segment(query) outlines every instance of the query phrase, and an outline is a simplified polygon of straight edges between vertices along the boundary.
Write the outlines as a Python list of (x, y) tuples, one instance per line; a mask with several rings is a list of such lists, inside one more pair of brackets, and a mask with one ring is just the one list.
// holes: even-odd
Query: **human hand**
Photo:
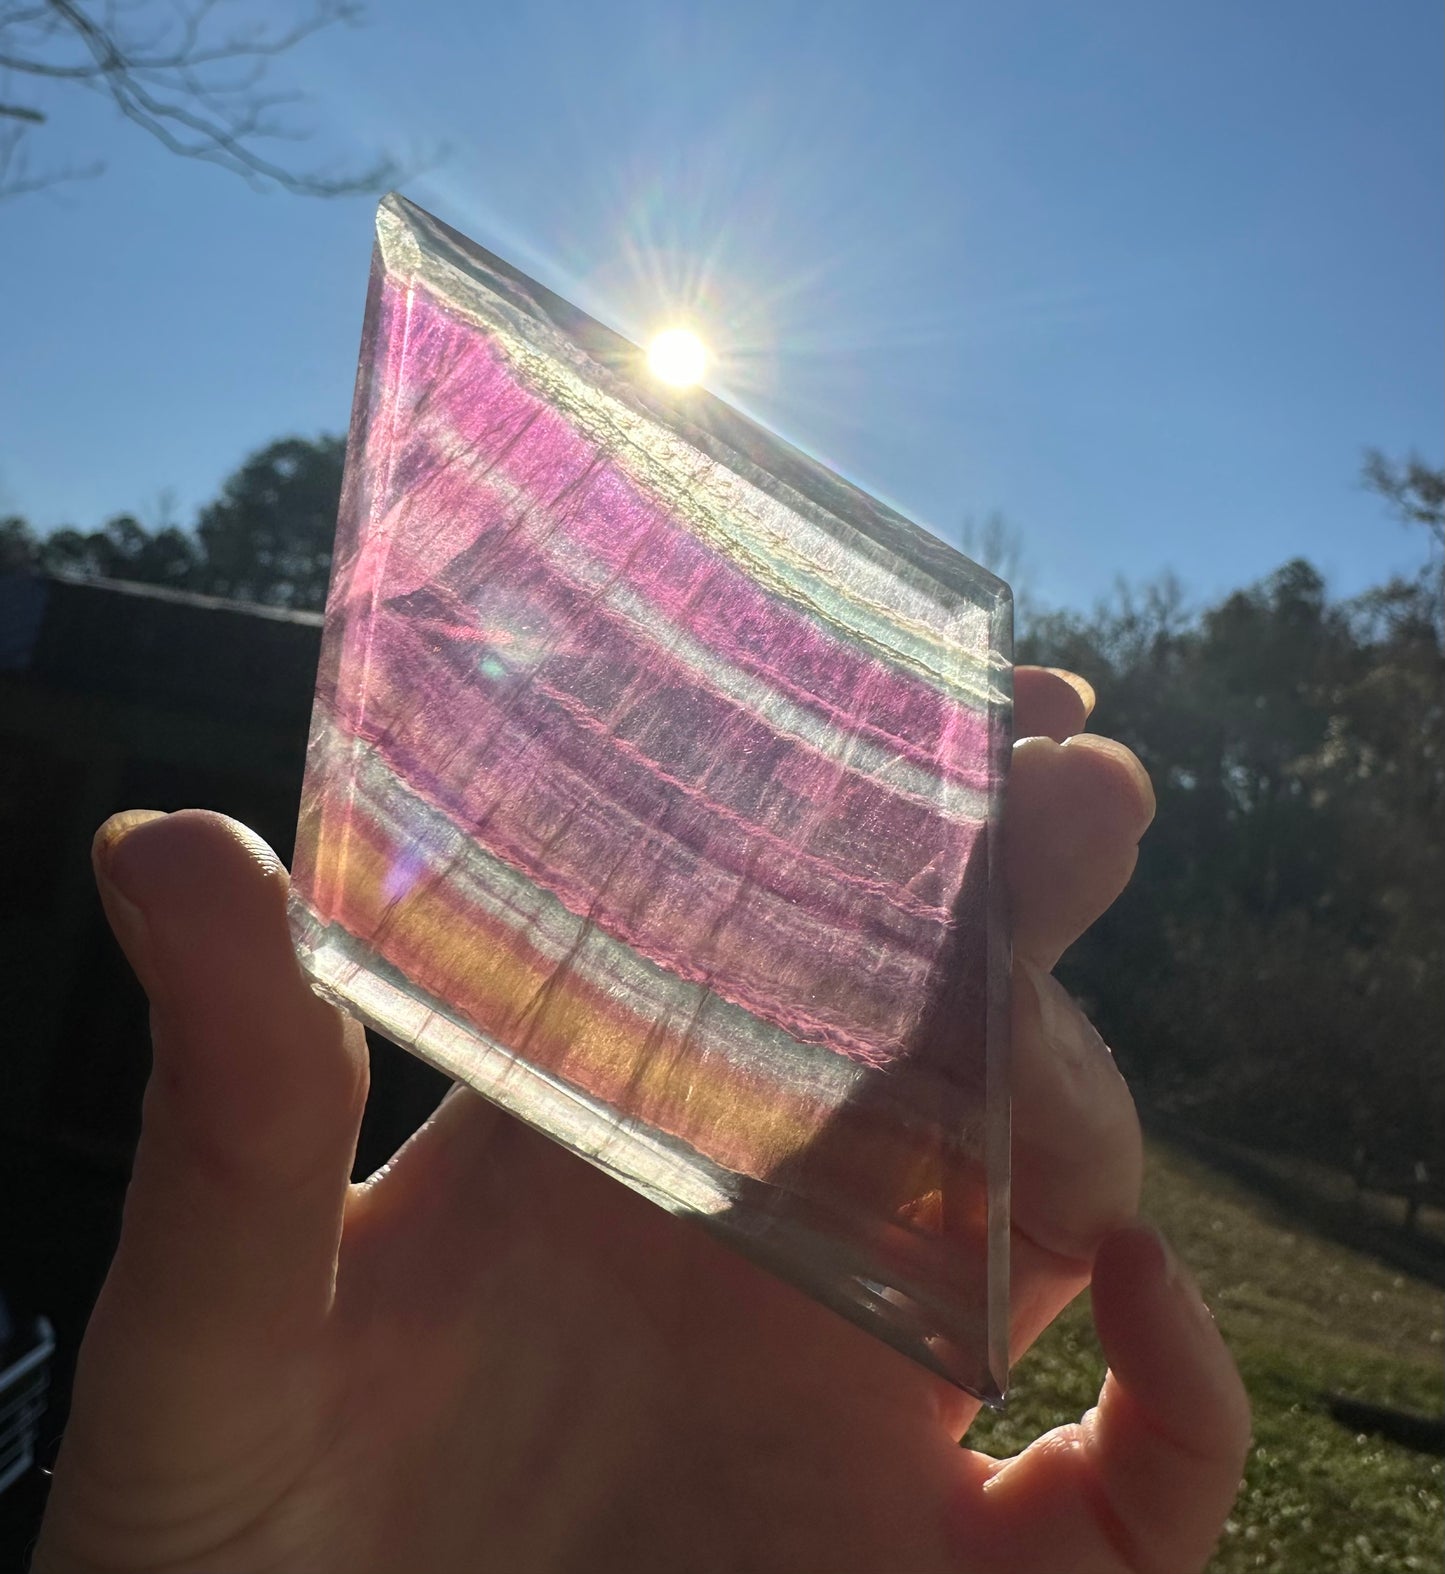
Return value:
[(244, 829), (215, 815), (118, 816), (96, 838), (106, 912), (152, 1001), (155, 1060), (120, 1244), (81, 1351), (72, 1411), (35, 1560), (36, 1574), (284, 1573), (757, 1571), (761, 1574), (1187, 1574), (1202, 1567), (1235, 1493), (1249, 1430), (1245, 1395), (1212, 1322), (1151, 1233), (1132, 1226), (1142, 1161), (1133, 1106), (1106, 1050), (1047, 970), (1126, 883), (1153, 801), (1141, 768), (1119, 745), (1077, 736), (1087, 709), (1075, 687), (1035, 668), (1018, 671), (1016, 749), (1005, 846), (1015, 925), (1013, 1347), (1015, 1359), (1093, 1275), (1094, 1315), (1111, 1371), (1096, 1411), (1001, 1463), (956, 1446), (978, 1407), (965, 1395), (462, 1089), (456, 1090), (389, 1167), (360, 1187), (347, 1185), (368, 1075), (362, 1031), (313, 995), (290, 950), (280, 863)]

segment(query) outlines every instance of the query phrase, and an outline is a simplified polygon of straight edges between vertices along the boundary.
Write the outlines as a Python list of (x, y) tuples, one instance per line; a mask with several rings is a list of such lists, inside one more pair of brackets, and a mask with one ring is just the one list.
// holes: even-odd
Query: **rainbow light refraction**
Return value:
[(638, 349), (400, 198), (381, 204), (298, 837), (291, 917), (300, 956), (323, 994), (673, 1212), (684, 1215), (961, 1386), (996, 1399), (1007, 1378), (1007, 927), (1000, 894), (1000, 816), (1011, 736), (1011, 600), (1002, 582), (706, 393), (659, 386)]

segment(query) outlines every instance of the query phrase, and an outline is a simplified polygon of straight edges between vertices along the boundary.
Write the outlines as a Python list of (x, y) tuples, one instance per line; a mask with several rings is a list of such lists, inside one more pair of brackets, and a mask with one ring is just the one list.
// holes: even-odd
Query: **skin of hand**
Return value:
[(1110, 1370), (1096, 1409), (1003, 1462), (957, 1446), (978, 1406), (959, 1391), (460, 1088), (381, 1173), (358, 1186), (348, 1180), (368, 1078), (363, 1033), (310, 991), (287, 938), (284, 868), (246, 829), (211, 813), (117, 815), (97, 834), (96, 865), (107, 916), (152, 1002), (154, 1061), (121, 1239), (81, 1351), (71, 1415), (33, 1565), (36, 1574), (483, 1574), (742, 1574), (1189, 1574), (1203, 1567), (1235, 1495), (1249, 1438), (1248, 1403), (1228, 1352), (1191, 1282), (1153, 1232), (1135, 1222), (1142, 1153), (1133, 1105), (1106, 1049), (1049, 970), (1125, 885), (1154, 805), (1145, 772), (1122, 745), (1080, 734), (1093, 696), (1081, 679), (1020, 668), (1005, 853), (1014, 918), (1014, 1165), (1012, 1346), (1015, 1359), (1092, 1277), (1093, 1313)]

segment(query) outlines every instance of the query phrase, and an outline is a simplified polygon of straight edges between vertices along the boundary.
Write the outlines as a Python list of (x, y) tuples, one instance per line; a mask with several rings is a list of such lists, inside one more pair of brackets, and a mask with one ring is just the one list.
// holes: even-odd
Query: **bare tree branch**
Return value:
[[(265, 141), (299, 141), (309, 133), (277, 113), (299, 101), (299, 95), (263, 89), (272, 62), (328, 28), (359, 23), (362, 9), (354, 0), (312, 0), (304, 14), (290, 26), (276, 28), (265, 22), (220, 27), (218, 0), (0, 0), (0, 122), (11, 122), (0, 135), (0, 199), (34, 191), (54, 181), (97, 174), (103, 165), (35, 173), (28, 164), (26, 141), (33, 128), (51, 123), (50, 110), (22, 99), (83, 88), (106, 96), (120, 113), (176, 155), (219, 165), (259, 188), (271, 186), (306, 195), (333, 196), (375, 191), (397, 180), (398, 165), (386, 155), (363, 168), (334, 172), (297, 170), (266, 155), (256, 144)], [(31, 92), (16, 94), (17, 84), (29, 81)]]
[(66, 166), (41, 173), (33, 173), (29, 166), (24, 134), (31, 128), (26, 124), (16, 126), (0, 126), (0, 198), (20, 196), (40, 191), (61, 183), (92, 178), (101, 172), (101, 165), (77, 167)]
[(1424, 526), (1439, 547), (1445, 550), (1445, 468), (1432, 467), (1413, 454), (1403, 462), (1392, 461), (1377, 449), (1367, 449), (1362, 466), (1364, 484), (1387, 501), (1404, 522)]

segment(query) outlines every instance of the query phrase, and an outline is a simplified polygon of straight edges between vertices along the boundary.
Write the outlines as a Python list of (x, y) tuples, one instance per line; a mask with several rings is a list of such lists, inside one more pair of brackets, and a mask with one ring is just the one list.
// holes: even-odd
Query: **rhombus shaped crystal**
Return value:
[(398, 197), (381, 204), (299, 830), (292, 915), (299, 952), (323, 994), (657, 1203), (699, 1224), (934, 1370), (988, 1399), (1001, 1394), (1007, 1367), (1007, 931), (1001, 905), (999, 815), (1011, 736), (1011, 600), (1002, 582), (706, 393), (669, 391), (651, 380), (637, 348)]

